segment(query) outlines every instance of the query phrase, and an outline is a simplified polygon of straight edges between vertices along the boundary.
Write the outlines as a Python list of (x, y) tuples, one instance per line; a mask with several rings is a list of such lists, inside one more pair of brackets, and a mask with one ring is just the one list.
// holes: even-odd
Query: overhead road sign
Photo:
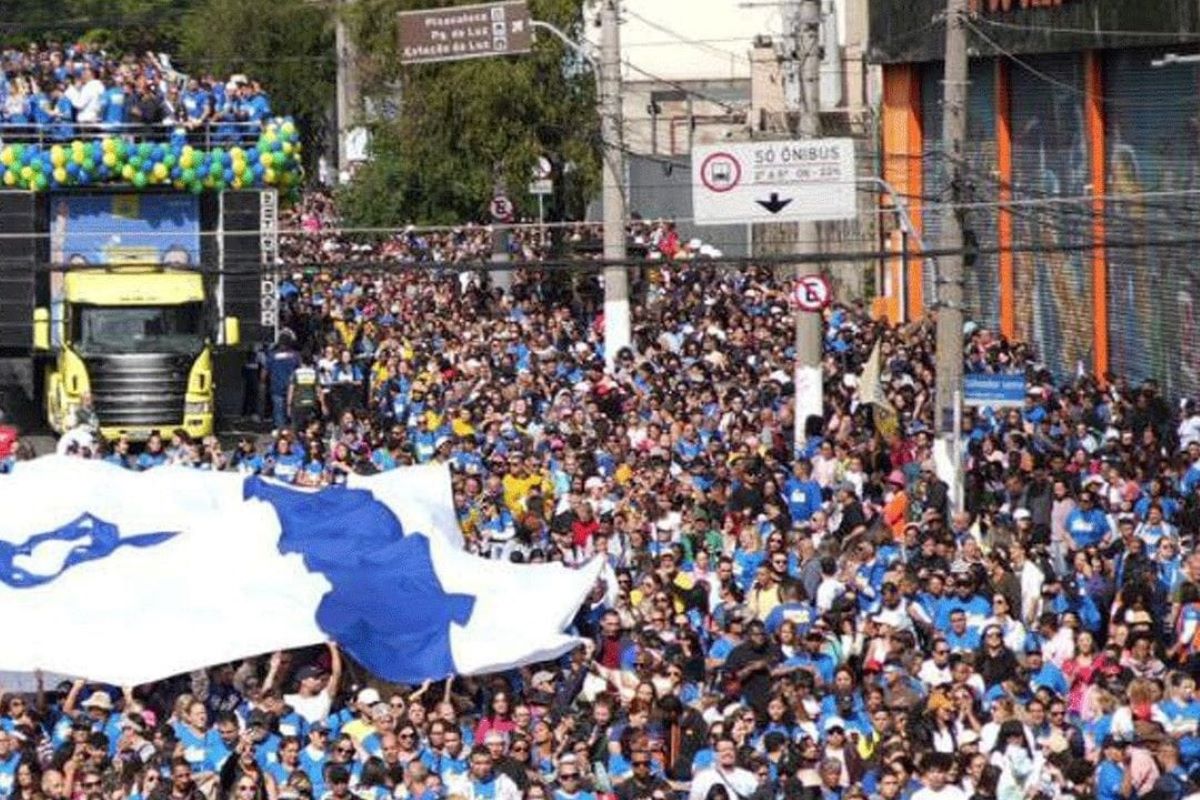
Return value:
[(400, 60), (402, 64), (436, 63), (486, 57), (528, 53), (532, 45), (531, 17), (525, 0), (506, 0), (501, 2), (402, 12), (398, 14)]
[(692, 157), (694, 222), (699, 225), (745, 224), (798, 221), (826, 221), (854, 219), (857, 215), (855, 149), (851, 138), (734, 143), (695, 147)]

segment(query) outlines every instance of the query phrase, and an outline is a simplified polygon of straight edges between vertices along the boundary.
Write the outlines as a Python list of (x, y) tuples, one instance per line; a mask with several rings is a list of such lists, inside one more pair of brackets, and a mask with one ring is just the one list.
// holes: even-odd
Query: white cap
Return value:
[(360, 690), (357, 695), (356, 699), (359, 704), (369, 705), (373, 705), (381, 702), (381, 697), (378, 691), (372, 687), (367, 687)]

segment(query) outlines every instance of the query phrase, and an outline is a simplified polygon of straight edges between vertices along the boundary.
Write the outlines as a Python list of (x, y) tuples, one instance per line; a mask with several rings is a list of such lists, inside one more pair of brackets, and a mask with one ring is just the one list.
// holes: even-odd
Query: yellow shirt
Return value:
[(520, 478), (510, 474), (504, 477), (502, 483), (504, 491), (504, 501), (510, 512), (514, 514), (524, 513), (525, 508), (525, 502), (532, 489), (540, 485), (542, 480), (541, 476), (533, 474)]

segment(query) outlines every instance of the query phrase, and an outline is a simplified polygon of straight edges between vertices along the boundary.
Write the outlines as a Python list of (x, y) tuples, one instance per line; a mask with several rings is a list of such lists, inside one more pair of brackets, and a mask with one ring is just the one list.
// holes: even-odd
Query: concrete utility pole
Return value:
[(357, 47), (353, 37), (348, 31), (344, 18), (346, 10), (355, 0), (339, 0), (335, 12), (335, 45), (337, 61), (336, 89), (337, 139), (337, 169), (339, 174), (349, 169), (349, 162), (347, 150), (348, 136), (354, 125), (359, 122), (358, 117), (361, 109), (360, 88)]
[[(603, 155), (603, 258), (607, 261), (623, 261), (626, 256), (626, 207), (624, 193), (625, 164), (622, 129), (619, 0), (601, 0), (601, 58), (599, 66), (599, 98), (602, 121)], [(631, 343), (631, 318), (627, 267), (608, 266), (604, 270), (604, 344), (606, 365), (611, 368), (617, 352)]]
[[(823, 319), (822, 314), (795, 310), (796, 387), (794, 441), (797, 451), (804, 446), (806, 421), (811, 416), (823, 416)], [(817, 138), (820, 134), (820, 111), (821, 21), (820, 0), (800, 0), (800, 6), (793, 32), (799, 63), (800, 90), (798, 134), (800, 138)], [(799, 222), (797, 226), (796, 252), (801, 255), (819, 253), (817, 222)], [(805, 276), (821, 272), (815, 263), (796, 264), (795, 277), (797, 281)]]
[(937, 435), (943, 454), (954, 460), (956, 406), (960, 399), (963, 369), (963, 331), (964, 319), (963, 296), (964, 262), (962, 251), (964, 244), (963, 222), (959, 205), (963, 202), (964, 184), (964, 144), (967, 128), (968, 76), (967, 32), (967, 0), (947, 0), (945, 69), (943, 84), (943, 125), (945, 172), (947, 179), (943, 198), (944, 208), (939, 248), (951, 254), (939, 258), (940, 286), (936, 287), (937, 308), (936, 355), (936, 421)]

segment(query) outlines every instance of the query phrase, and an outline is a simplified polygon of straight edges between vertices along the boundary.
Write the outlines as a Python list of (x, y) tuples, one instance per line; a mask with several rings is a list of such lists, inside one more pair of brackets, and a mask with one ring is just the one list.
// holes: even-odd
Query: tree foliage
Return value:
[[(484, 218), (498, 178), (526, 216), (536, 207), (536, 199), (526, 194), (530, 176), (539, 156), (548, 156), (555, 168), (556, 190), (550, 213), (579, 212), (599, 181), (598, 130), (594, 76), (575, 54), (554, 38), (540, 35), (531, 54), (419, 66), (399, 66), (396, 21), (397, 11), (434, 6), (429, 0), (360, 0), (351, 7), (350, 25), (363, 55), (362, 69), (366, 91), (379, 97), (400, 89), (399, 112), (393, 118), (372, 120), (372, 159), (343, 193), (342, 208), (353, 223), (380, 227), (405, 223), (445, 224)], [(532, 17), (554, 24), (577, 42), (582, 36), (582, 0), (530, 0)]]
[(295, 117), (311, 157), (315, 157), (333, 101), (336, 81), (336, 70), (331, 11), (306, 0), (272, 0), (268, 3), (249, 3), (244, 0), (198, 0), (183, 18), (180, 33), (180, 59), (187, 71), (225, 76), (240, 72), (261, 81), (270, 97), (274, 113)]

